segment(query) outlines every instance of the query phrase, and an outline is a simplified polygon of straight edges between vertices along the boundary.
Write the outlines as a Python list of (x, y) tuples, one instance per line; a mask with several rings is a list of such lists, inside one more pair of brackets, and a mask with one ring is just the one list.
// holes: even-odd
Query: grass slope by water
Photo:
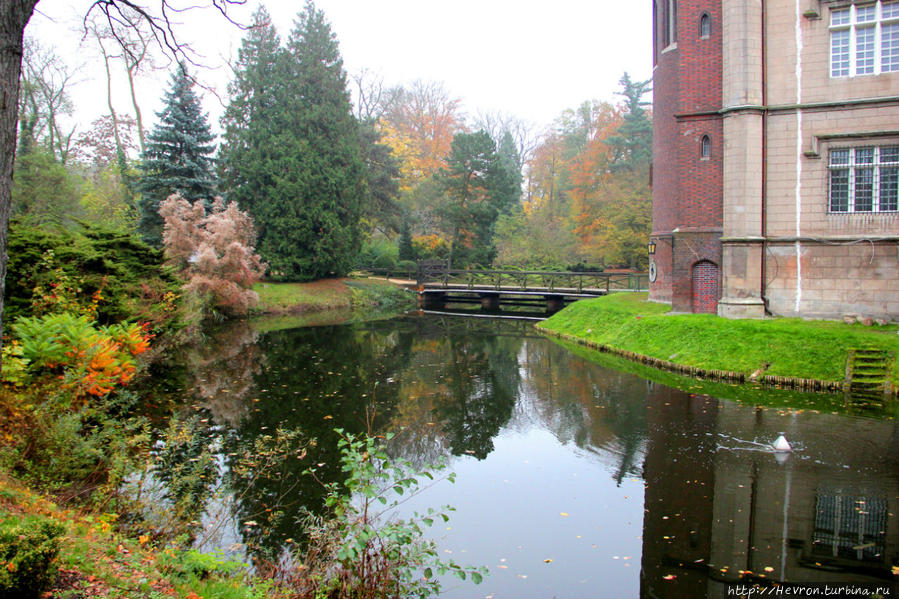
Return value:
[(253, 289), (259, 294), (259, 301), (255, 312), (265, 314), (290, 314), (339, 310), (362, 309), (370, 308), (387, 310), (394, 309), (403, 309), (414, 306), (414, 297), (411, 293), (388, 281), (376, 279), (352, 279), (342, 278), (321, 280), (308, 283), (284, 283), (268, 282), (256, 284)]
[[(670, 314), (670, 306), (648, 302), (646, 294), (620, 293), (597, 299), (577, 302), (539, 325), (541, 329), (664, 360), (705, 369), (724, 370), (750, 374), (768, 364), (765, 374), (831, 381), (844, 380), (848, 351), (855, 348), (873, 348), (886, 350), (899, 358), (899, 326), (873, 327), (829, 321), (810, 321), (792, 318), (777, 318), (761, 320), (731, 320), (712, 315)], [(894, 360), (891, 375), (894, 385), (899, 385), (899, 360)]]

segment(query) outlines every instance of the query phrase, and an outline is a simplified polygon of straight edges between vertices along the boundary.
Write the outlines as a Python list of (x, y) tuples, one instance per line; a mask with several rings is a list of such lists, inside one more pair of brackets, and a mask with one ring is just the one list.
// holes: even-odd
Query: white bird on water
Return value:
[(778, 437), (773, 444), (773, 449), (777, 452), (791, 452), (792, 448), (786, 438), (784, 433), (780, 432)]

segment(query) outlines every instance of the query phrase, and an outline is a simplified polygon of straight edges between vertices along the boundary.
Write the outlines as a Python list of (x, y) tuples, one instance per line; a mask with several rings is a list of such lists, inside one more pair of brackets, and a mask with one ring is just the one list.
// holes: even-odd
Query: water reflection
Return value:
[[(457, 476), (457, 485), (439, 484), (406, 505), (409, 510), (449, 503), (457, 508), (449, 527), (433, 534), (456, 561), (489, 566), (493, 573), (482, 588), (449, 588), (445, 597), (665, 597), (690, 599), (727, 596), (727, 582), (754, 579), (805, 581), (889, 580), (899, 557), (899, 434), (893, 421), (778, 409), (759, 409), (678, 391), (635, 375), (605, 368), (535, 334), (530, 323), (412, 315), (397, 320), (256, 333), (247, 327), (220, 332), (224, 345), (188, 356), (195, 406), (222, 432), (221, 461), (233, 521), (225, 538), (245, 543), (254, 556), (276, 555), (287, 539), (302, 538), (299, 514), (321, 507), (323, 488), (301, 472), (313, 465), (323, 480), (340, 480), (333, 428), (400, 432), (390, 451), (423, 465), (446, 457)], [(246, 468), (256, 443), (280, 429), (298, 430), (319, 440), (315, 447), (289, 447), (262, 468)], [(799, 451), (781, 461), (755, 444), (771, 442), (783, 430)]]

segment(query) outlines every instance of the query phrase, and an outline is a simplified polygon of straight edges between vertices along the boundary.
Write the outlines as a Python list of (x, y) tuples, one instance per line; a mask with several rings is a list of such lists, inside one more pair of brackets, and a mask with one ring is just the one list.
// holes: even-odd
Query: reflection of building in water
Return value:
[(714, 475), (707, 462), (713, 458), (716, 445), (714, 437), (706, 435), (706, 431), (714, 430), (717, 416), (717, 402), (703, 397), (690, 397), (660, 385), (654, 388), (647, 402), (648, 438), (647, 456), (644, 463), (645, 505), (641, 583), (641, 598), (657, 597), (695, 599), (708, 596), (709, 579), (706, 575), (711, 547), (714, 504)]
[[(689, 599), (727, 597), (727, 582), (760, 578), (796, 582), (890, 582), (892, 566), (899, 565), (899, 431), (894, 422), (802, 413), (785, 416), (773, 410), (753, 410), (727, 402), (690, 398), (667, 390), (650, 404), (650, 446), (645, 466), (647, 483), (643, 565), (642, 596)], [(782, 457), (760, 449), (753, 441), (773, 441), (783, 430), (799, 451)], [(690, 418), (681, 418), (682, 425), (673, 425), (668, 412), (686, 410), (695, 421), (698, 405), (707, 421), (693, 431)]]

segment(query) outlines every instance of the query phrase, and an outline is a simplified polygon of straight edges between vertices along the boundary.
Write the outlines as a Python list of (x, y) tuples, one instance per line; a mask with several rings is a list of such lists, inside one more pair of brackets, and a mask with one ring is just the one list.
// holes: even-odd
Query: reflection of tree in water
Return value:
[(352, 434), (367, 431), (367, 408), (374, 406), (373, 430), (377, 431), (391, 418), (397, 399), (397, 374), (408, 360), (411, 338), (393, 328), (375, 325), (345, 326), (298, 329), (269, 333), (260, 339), (258, 346), (265, 356), (266, 364), (254, 377), (257, 395), (248, 413), (227, 443), (231, 460), (246, 454), (245, 446), (260, 436), (274, 433), (278, 428), (303, 431), (306, 439), (318, 439), (303, 461), (295, 457), (299, 447), (284, 450), (284, 461), (269, 463), (267, 472), (232, 466), (232, 490), (241, 499), (236, 504), (236, 517), (242, 524), (252, 520), (259, 525), (241, 529), (245, 540), (257, 555), (277, 553), (287, 538), (300, 536), (297, 521), (303, 510), (320, 511), (325, 491), (311, 476), (301, 474), (310, 466), (316, 468), (319, 479), (326, 482), (342, 480), (334, 427), (343, 428)]
[(445, 421), (445, 430), (448, 436), (448, 445), (453, 455), (469, 454), (483, 460), (493, 449), (493, 438), (510, 419), (517, 399), (519, 378), (517, 352), (509, 346), (508, 339), (493, 337), (461, 338), (452, 336), (448, 341), (449, 361), (446, 365), (445, 377), (450, 394), (447, 402), (441, 402), (436, 411), (437, 417)]
[(208, 333), (203, 344), (186, 349), (184, 359), (193, 377), (193, 392), (200, 406), (208, 410), (215, 423), (234, 429), (249, 411), (255, 387), (254, 376), (260, 373), (266, 360), (257, 344), (259, 333), (253, 330), (246, 321), (236, 321)]
[(644, 400), (647, 381), (619, 372), (606, 369), (582, 359), (574, 358), (567, 349), (549, 341), (542, 341), (526, 343), (523, 363), (525, 375), (526, 394), (540, 399), (533, 402), (541, 420), (563, 442), (573, 441), (578, 447), (590, 450), (600, 449), (618, 454), (619, 458), (614, 477), (620, 483), (626, 476), (639, 474), (641, 468), (637, 462), (646, 437), (646, 418)]
[(392, 426), (403, 431), (392, 449), (416, 464), (433, 463), (448, 453), (455, 455), (472, 455), (482, 460), (493, 450), (493, 438), (510, 419), (518, 396), (519, 377), (517, 356), (522, 341), (518, 334), (504, 335), (503, 322), (484, 323), (462, 318), (425, 318), (410, 320), (415, 329), (415, 341), (409, 366), (402, 376), (401, 398)]

